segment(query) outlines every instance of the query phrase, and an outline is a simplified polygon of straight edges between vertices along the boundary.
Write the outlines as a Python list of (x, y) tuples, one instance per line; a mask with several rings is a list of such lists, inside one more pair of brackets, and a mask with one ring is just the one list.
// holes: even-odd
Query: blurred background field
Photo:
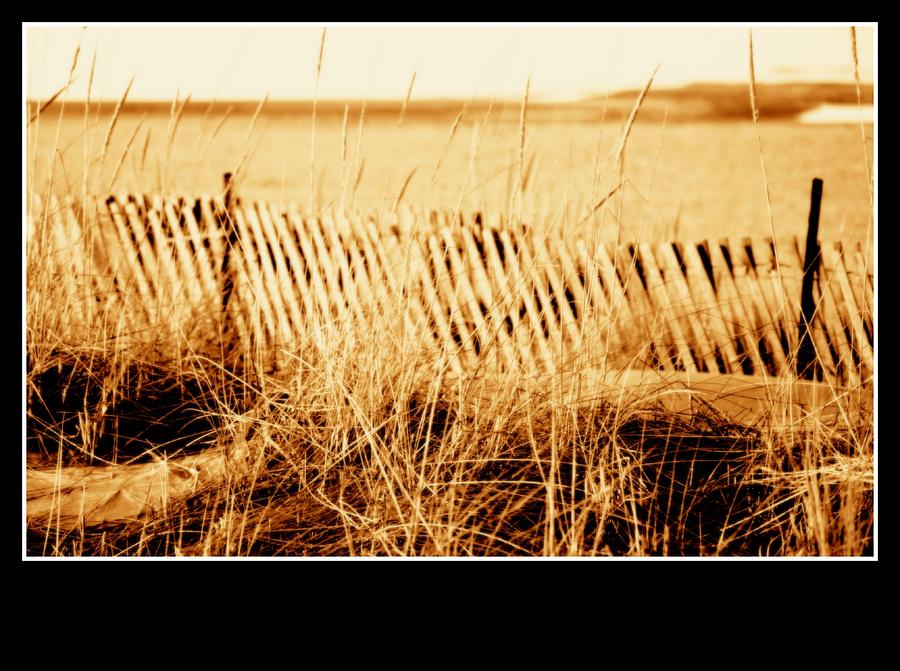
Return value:
[[(83, 103), (53, 104), (29, 130), (29, 180), (38, 193), (46, 193), (51, 162), (55, 192), (81, 194), (86, 166), (90, 172), (88, 190), (199, 194), (220, 192), (223, 173), (239, 168), (239, 193), (243, 198), (368, 211), (393, 206), (402, 192), (404, 202), (417, 209), (507, 212), (518, 174), (520, 101), (412, 101), (399, 128), (401, 102), (367, 102), (362, 120), (363, 101), (318, 103), (315, 131), (315, 178), (310, 195), (312, 104), (267, 101), (252, 124), (258, 102), (188, 102), (175, 125), (172, 103), (127, 103), (118, 118), (103, 165), (97, 159), (116, 105), (93, 103), (86, 117)], [(623, 201), (590, 223), (614, 234), (619, 217), (626, 237), (642, 240), (713, 238), (771, 234), (758, 147), (745, 86), (697, 85), (650, 92), (641, 108), (625, 151)], [(811, 178), (820, 176), (825, 182), (821, 237), (865, 240), (871, 217), (866, 157), (873, 169), (873, 124), (865, 123), (866, 148), (864, 152), (859, 123), (811, 125), (798, 119), (820, 105), (850, 105), (857, 95), (853, 86), (770, 86), (760, 89), (761, 135), (777, 235), (804, 235)], [(572, 104), (530, 103), (526, 121), (524, 218), (538, 225), (583, 226), (586, 213), (618, 183), (612, 158), (637, 92), (625, 91)], [(863, 104), (872, 102), (872, 86), (863, 87)], [(127, 145), (128, 151), (111, 183)], [(455, 134), (450, 131), (461, 112)]]

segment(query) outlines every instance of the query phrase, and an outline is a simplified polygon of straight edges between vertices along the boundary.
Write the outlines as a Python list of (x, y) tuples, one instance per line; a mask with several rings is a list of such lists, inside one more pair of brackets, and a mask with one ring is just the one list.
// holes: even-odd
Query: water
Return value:
[(861, 122), (865, 124), (872, 124), (874, 117), (874, 105), (836, 104), (823, 104), (798, 116), (798, 122), (806, 124), (857, 124)]

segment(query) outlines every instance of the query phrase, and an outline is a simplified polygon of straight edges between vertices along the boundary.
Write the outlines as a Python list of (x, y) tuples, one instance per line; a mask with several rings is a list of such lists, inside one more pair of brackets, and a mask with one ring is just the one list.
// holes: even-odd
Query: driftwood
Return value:
[(704, 407), (719, 412), (730, 421), (753, 426), (766, 426), (778, 431), (801, 428), (813, 422), (832, 423), (846, 413), (872, 409), (873, 396), (871, 387), (861, 388), (832, 387), (828, 384), (781, 377), (726, 375), (716, 373), (670, 374), (664, 375), (655, 370), (632, 370), (608, 372), (601, 381), (597, 375), (585, 374), (586, 387), (593, 395), (604, 394), (613, 399), (619, 398), (635, 407), (658, 408), (669, 412), (693, 413)]
[(157, 514), (164, 514), (172, 505), (205, 488), (211, 488), (246, 467), (250, 452), (249, 445), (218, 446), (195, 455), (146, 463), (114, 466), (63, 467), (49, 470), (26, 469), (26, 509), (28, 525), (70, 529), (139, 520)]

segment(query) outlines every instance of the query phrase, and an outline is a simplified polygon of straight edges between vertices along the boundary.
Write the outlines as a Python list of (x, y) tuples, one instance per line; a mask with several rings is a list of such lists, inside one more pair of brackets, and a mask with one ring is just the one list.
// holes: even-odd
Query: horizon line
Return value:
[[(135, 98), (125, 100), (124, 106), (137, 105), (157, 105), (188, 101), (187, 105), (202, 104), (212, 105), (221, 104), (245, 105), (272, 104), (311, 104), (315, 102), (320, 105), (359, 103), (373, 104), (404, 103), (404, 97), (385, 97), (369, 98), (365, 97), (293, 98), (263, 96), (254, 98), (194, 98), (188, 95), (182, 98), (163, 97), (157, 98)], [(626, 87), (593, 93), (586, 93), (578, 97), (542, 97), (532, 91), (530, 104), (557, 104), (591, 102), (603, 97), (615, 97), (639, 93), (641, 87)], [(486, 103), (495, 102), (521, 102), (521, 96), (494, 96), (464, 97), (451, 95), (408, 99), (408, 104)], [(784, 88), (799, 87), (856, 87), (856, 82), (832, 80), (796, 80), (780, 82), (757, 82), (757, 88), (770, 87)], [(700, 80), (683, 84), (655, 86), (649, 93), (663, 91), (680, 91), (703, 87), (735, 88), (749, 86), (747, 82)], [(65, 103), (82, 104), (88, 102), (102, 106), (119, 104), (122, 98), (99, 98), (88, 101), (87, 97), (65, 98)], [(49, 98), (29, 98), (25, 100), (27, 105), (45, 103)], [(860, 81), (861, 88), (874, 87), (875, 81)], [(62, 100), (55, 100), (52, 105), (60, 104)]]

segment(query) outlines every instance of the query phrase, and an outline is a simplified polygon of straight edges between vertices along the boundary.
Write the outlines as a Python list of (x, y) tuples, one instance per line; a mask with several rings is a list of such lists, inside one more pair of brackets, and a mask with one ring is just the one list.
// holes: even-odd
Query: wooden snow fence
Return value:
[[(376, 324), (392, 324), (394, 338), (415, 337), (433, 354), (432, 361), (458, 374), (473, 370), (542, 374), (600, 366), (618, 368), (648, 367), (663, 372), (783, 376), (796, 374), (804, 243), (795, 237), (777, 240), (777, 259), (772, 239), (743, 238), (632, 244), (598, 243), (541, 229), (511, 226), (499, 216), (451, 216), (444, 213), (307, 217), (297, 207), (255, 202), (225, 204), (220, 198), (193, 199), (127, 195), (89, 203), (35, 202), (28, 228), (29, 242), (49, 251), (39, 259), (53, 268), (52, 290), (62, 292), (61, 337), (106, 337), (202, 352), (262, 353), (271, 367), (281, 366), (299, 342), (315, 333), (373, 333)], [(873, 249), (861, 242), (821, 241), (819, 265), (814, 277), (811, 337), (820, 379), (849, 387), (872, 380), (874, 370)]]

